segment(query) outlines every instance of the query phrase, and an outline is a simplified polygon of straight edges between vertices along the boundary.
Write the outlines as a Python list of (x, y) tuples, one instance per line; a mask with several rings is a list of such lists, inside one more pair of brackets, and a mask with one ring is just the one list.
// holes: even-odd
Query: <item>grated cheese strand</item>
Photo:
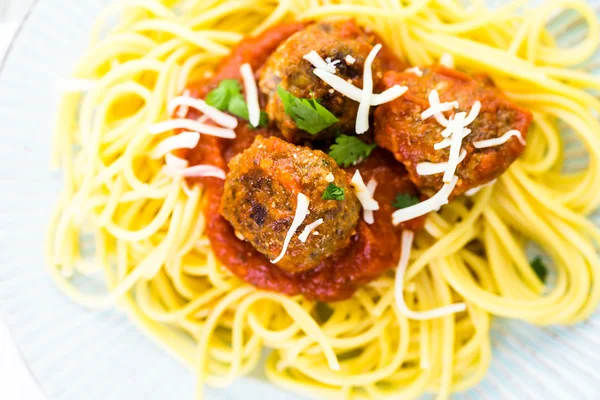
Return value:
[(363, 72), (363, 82), (362, 95), (357, 114), (355, 130), (357, 134), (364, 134), (369, 128), (369, 115), (371, 104), (371, 98), (373, 94), (373, 90), (374, 82), (373, 84), (372, 64), (379, 51), (381, 50), (382, 46), (381, 44), (377, 44), (373, 48), (365, 60)]
[[(373, 210), (369, 210), (363, 209), (363, 218), (366, 223), (370, 225), (374, 223), (374, 212)], [(372, 196), (374, 196), (374, 193), (377, 187), (377, 181), (373, 178), (371, 178), (367, 184), (366, 188), (371, 195)]]
[(450, 138), (446, 138), (439, 142), (434, 144), (434, 150), (438, 150), (449, 147), (451, 144), (451, 140)]
[(503, 144), (507, 142), (510, 138), (514, 136), (518, 139), (521, 144), (525, 146), (526, 142), (523, 137), (520, 131), (516, 130), (510, 130), (501, 137), (473, 142), (474, 147), (479, 149), (484, 148), (498, 146)]
[[(448, 166), (448, 162), (437, 163), (424, 162), (417, 164), (416, 170), (419, 175), (425, 176), (437, 174), (445, 172)], [(462, 149), (458, 161), (459, 165), (466, 157), (467, 153), (466, 149)]]
[(325, 71), (329, 72), (328, 69), (328, 64), (316, 51), (312, 50), (307, 54), (303, 56), (304, 59), (308, 61), (316, 68)]
[[(316, 57), (310, 54), (314, 53), (312, 52), (303, 57), (311, 62), (315, 68), (312, 72), (335, 90), (354, 101), (361, 102), (363, 90), (355, 86), (344, 79), (325, 70), (327, 63), (315, 52)], [(396, 99), (404, 94), (409, 88), (405, 86), (396, 85), (378, 94), (372, 94), (370, 104), (373, 106), (377, 106)]]
[(298, 238), (303, 244), (308, 238), (308, 237), (313, 230), (320, 225), (324, 223), (324, 220), (321, 218), (317, 220), (310, 224), (305, 226), (304, 230), (302, 232), (298, 237)]
[(374, 200), (372, 195), (364, 183), (364, 182), (359, 170), (357, 170), (351, 179), (351, 183), (353, 184), (356, 195), (364, 210), (379, 210), (379, 203), (375, 200)]
[(342, 62), (340, 61), (342, 60), (333, 60), (329, 57), (327, 57), (326, 60), (325, 59), (327, 65), (326, 68), (327, 71), (334, 74), (337, 72), (337, 68), (336, 65)]
[(371, 105), (376, 106), (392, 101), (398, 98), (408, 91), (408, 86), (401, 86), (396, 84), (390, 88), (385, 90), (379, 94), (374, 94), (371, 98)]
[(401, 246), (401, 251), (400, 260), (396, 272), (394, 289), (396, 304), (400, 313), (413, 320), (424, 320), (433, 319), (458, 313), (466, 310), (466, 303), (457, 303), (440, 307), (425, 311), (414, 311), (408, 308), (404, 298), (404, 281), (408, 265), (414, 239), (414, 232), (409, 230), (402, 231)]
[(185, 169), (188, 165), (188, 161), (186, 160), (169, 153), (170, 154), (166, 154), (165, 158), (166, 164), (169, 169), (176, 170)]
[(148, 127), (148, 132), (151, 134), (158, 134), (179, 129), (196, 132), (213, 136), (229, 139), (234, 139), (236, 135), (234, 130), (227, 128), (222, 128), (200, 122), (190, 119), (174, 119), (154, 124)]
[(308, 197), (301, 193), (299, 193), (297, 197), (297, 202), (295, 214), (291, 225), (285, 237), (281, 252), (277, 258), (270, 262), (274, 264), (280, 261), (284, 256), (286, 252), (290, 242), (297, 229), (301, 225), (308, 214), (309, 201)]
[(473, 196), (483, 189), (483, 188), (494, 185), (497, 181), (497, 179), (495, 179), (487, 183), (468, 190), (465, 193), (465, 195), (469, 197)]
[(441, 103), (440, 102), (438, 91), (434, 89), (429, 93), (428, 99), (430, 106), (429, 108), (421, 113), (421, 119), (424, 120), (432, 116), (436, 118), (437, 122), (444, 127), (448, 127), (450, 121), (442, 113), (460, 107), (457, 101)]
[[(189, 106), (187, 105), (180, 105), (178, 109), (176, 115), (177, 117), (182, 118), (186, 118), (187, 115), (189, 111)], [(191, 97), (191, 93), (189, 89), (185, 89), (182, 94), (183, 97)], [(172, 115), (174, 110), (169, 107), (169, 114)]]
[(405, 208), (397, 210), (392, 214), (392, 221), (395, 226), (401, 223), (421, 216), (433, 211), (436, 211), (444, 205), (448, 204), (448, 200), (458, 181), (458, 177), (455, 176), (449, 184), (444, 184), (440, 190), (435, 195), (428, 199), (415, 205)]
[(449, 183), (453, 178), (459, 163), (459, 159), (462, 145), (462, 141), (467, 134), (471, 131), (464, 128), (464, 121), (467, 113), (462, 112), (456, 114), (454, 119), (450, 123), (449, 127), (452, 131), (450, 150), (449, 157), (446, 170), (445, 170), (443, 178), (444, 183)]
[(192, 149), (196, 147), (199, 142), (200, 138), (200, 134), (197, 132), (193, 132), (187, 131), (167, 138), (160, 142), (150, 154), (150, 157), (154, 159), (158, 159), (175, 150), (182, 149)]
[(422, 71), (418, 66), (416, 66), (409, 68), (405, 69), (404, 73), (405, 72), (408, 73), (412, 73), (418, 76), (418, 77), (422, 77), (423, 76), (423, 72)]
[(258, 127), (260, 123), (260, 108), (258, 90), (252, 67), (247, 62), (240, 67), (240, 71), (244, 84), (247, 105), (250, 124), (254, 127)]
[(165, 173), (172, 176), (183, 177), (213, 177), (225, 180), (226, 175), (225, 172), (221, 169), (212, 165), (195, 165), (190, 167), (182, 169), (178, 169), (167, 167), (165, 167)]
[[(174, 110), (178, 107), (180, 107), (180, 111), (190, 107), (200, 111), (212, 121), (225, 128), (233, 129), (238, 126), (238, 120), (234, 117), (221, 111), (214, 107), (209, 105), (203, 100), (187, 96), (178, 96), (171, 100), (168, 106), (169, 114), (173, 114)], [(181, 118), (185, 118), (187, 111), (182, 115), (178, 114)]]
[(467, 117), (465, 120), (464, 125), (465, 127), (470, 125), (477, 117), (478, 116), (481, 109), (481, 102), (478, 100), (476, 100), (471, 107), (471, 108)]
[(440, 58), (439, 60), (439, 64), (447, 68), (451, 69), (455, 68), (455, 63), (454, 58), (451, 54), (447, 53), (443, 53)]

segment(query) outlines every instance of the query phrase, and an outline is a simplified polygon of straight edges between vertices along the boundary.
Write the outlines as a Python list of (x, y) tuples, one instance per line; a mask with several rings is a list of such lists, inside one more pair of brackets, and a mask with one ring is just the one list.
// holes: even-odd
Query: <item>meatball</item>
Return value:
[(510, 130), (518, 130), (525, 136), (532, 119), (532, 114), (513, 103), (497, 88), (489, 78), (480, 76), (472, 77), (464, 73), (440, 66), (424, 68), (422, 77), (408, 72), (400, 73), (391, 71), (384, 74), (384, 84), (388, 87), (398, 84), (408, 86), (409, 90), (400, 98), (377, 108), (374, 117), (375, 140), (378, 145), (391, 151), (398, 160), (406, 166), (411, 179), (424, 194), (432, 195), (443, 186), (443, 173), (431, 175), (418, 175), (417, 164), (424, 162), (439, 163), (446, 162), (449, 157), (449, 147), (438, 150), (434, 150), (434, 145), (443, 139), (441, 132), (444, 128), (432, 117), (422, 121), (420, 113), (429, 108), (428, 98), (431, 90), (436, 89), (442, 102), (458, 101), (459, 109), (444, 114), (449, 117), (454, 113), (463, 111), (468, 113), (476, 99), (481, 102), (481, 109), (476, 119), (468, 127), (472, 132), (462, 140), (462, 147), (467, 153), (466, 157), (458, 166), (456, 173), (459, 179), (452, 195), (457, 196), (468, 190), (489, 182), (499, 177), (524, 150), (524, 145), (514, 136), (502, 145), (478, 149), (474, 147), (473, 142), (500, 137)]
[[(295, 214), (298, 193), (302, 193), (309, 198), (309, 213), (292, 238), (284, 257), (277, 263), (278, 267), (290, 273), (295, 273), (314, 268), (321, 261), (338, 250), (347, 246), (355, 232), (360, 212), (360, 204), (354, 193), (347, 174), (327, 155), (320, 151), (297, 146), (275, 137), (265, 139), (259, 135), (251, 146), (231, 160), (221, 203), (221, 214), (230, 222), (238, 236), (249, 242), (260, 252), (272, 260), (278, 257)], [(344, 200), (322, 200), (323, 194), (331, 182), (344, 190)], [(322, 218), (324, 222), (317, 227), (304, 243), (300, 241), (299, 236), (306, 226)]]
[[(275, 122), (287, 141), (298, 143), (302, 139), (325, 139), (333, 137), (338, 132), (353, 133), (355, 129), (355, 121), (359, 104), (334, 90), (313, 73), (314, 66), (302, 57), (314, 50), (324, 59), (330, 58), (332, 62), (336, 62), (336, 74), (360, 88), (362, 84), (363, 68), (365, 60), (373, 47), (382, 41), (373, 33), (368, 33), (352, 20), (331, 22), (323, 22), (312, 25), (288, 38), (269, 58), (260, 73), (260, 89), (268, 98), (266, 109), (270, 119)], [(298, 98), (315, 98), (323, 106), (337, 117), (339, 121), (314, 136), (299, 129), (293, 120), (286, 114), (283, 103), (276, 92), (278, 85)], [(382, 78), (382, 63), (391, 57), (383, 52), (375, 60), (372, 66), (375, 88)]]

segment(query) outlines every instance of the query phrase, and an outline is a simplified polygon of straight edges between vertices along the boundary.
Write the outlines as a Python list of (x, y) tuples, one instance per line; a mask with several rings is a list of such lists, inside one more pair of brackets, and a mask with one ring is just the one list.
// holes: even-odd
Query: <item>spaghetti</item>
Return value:
[[(90, 307), (121, 306), (146, 334), (197, 372), (200, 391), (203, 384), (224, 386), (258, 366), (263, 348), (271, 349), (265, 367), (268, 379), (285, 388), (302, 391), (318, 397), (383, 398), (390, 395), (413, 399), (430, 390), (442, 397), (474, 386), (483, 376), (491, 358), (489, 331), (492, 314), (542, 325), (576, 323), (589, 317), (600, 301), (600, 262), (594, 244), (600, 244), (600, 232), (585, 218), (600, 204), (600, 123), (589, 111), (600, 112), (600, 101), (588, 91), (600, 88), (600, 78), (568, 68), (590, 59), (598, 47), (600, 29), (593, 9), (576, 0), (551, 1), (524, 14), (516, 12), (525, 1), (511, 2), (492, 12), (474, 0), (468, 11), (456, 1), (279, 0), (215, 0), (207, 1), (137, 0), (106, 9), (94, 30), (92, 44), (72, 74), (77, 79), (60, 104), (52, 163), (63, 171), (66, 184), (48, 233), (47, 257), (51, 272), (59, 287), (76, 301)], [(466, 311), (429, 320), (412, 320), (395, 306), (393, 271), (359, 289), (350, 299), (329, 304), (262, 291), (242, 282), (217, 262), (206, 236), (206, 222), (202, 209), (206, 200), (202, 186), (189, 186), (180, 175), (164, 173), (165, 161), (151, 156), (164, 151), (166, 133), (149, 134), (147, 128), (168, 118), (169, 102), (183, 94), (188, 82), (210, 73), (221, 58), (246, 35), (255, 35), (284, 20), (311, 20), (332, 17), (352, 17), (379, 33), (395, 51), (412, 65), (429, 65), (448, 53), (461, 70), (488, 73), (512, 100), (535, 113), (526, 151), (493, 186), (484, 187), (473, 197), (462, 196), (427, 218), (425, 229), (415, 234), (411, 257), (400, 289), (409, 310), (425, 311), (459, 302), (467, 304)], [(563, 9), (574, 9), (588, 25), (587, 35), (575, 46), (559, 48), (546, 27), (550, 14)], [(565, 145), (559, 127), (567, 126), (587, 153), (587, 168), (575, 171), (564, 171)], [(545, 286), (529, 264), (526, 253), (529, 242), (538, 244), (554, 267), (554, 284)], [(74, 274), (91, 275), (101, 272), (109, 292), (102, 295), (84, 292), (70, 279)], [(116, 11), (123, 11), (120, 23), (104, 36), (105, 23)]]

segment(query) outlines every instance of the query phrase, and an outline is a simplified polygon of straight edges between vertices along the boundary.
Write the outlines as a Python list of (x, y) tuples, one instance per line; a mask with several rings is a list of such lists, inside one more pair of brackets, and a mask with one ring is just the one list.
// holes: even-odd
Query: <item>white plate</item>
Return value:
[[(55, 82), (61, 77), (67, 76), (72, 65), (85, 48), (88, 28), (108, 0), (38, 0), (19, 32), (0, 74), (0, 306), (30, 369), (50, 400), (191, 399), (195, 391), (193, 374), (136, 331), (120, 311), (92, 312), (74, 304), (57, 291), (44, 268), (42, 250), (44, 228), (61, 186), (59, 176), (48, 171), (51, 132), (56, 104)], [(518, 321), (496, 320), (493, 331), (494, 356), (488, 375), (477, 388), (455, 397), (469, 399), (600, 399), (600, 316), (598, 312), (591, 320), (574, 327), (537, 328)], [(258, 379), (244, 378), (227, 390), (207, 390), (208, 399), (252, 399), (291, 398), (290, 393), (284, 393)]]

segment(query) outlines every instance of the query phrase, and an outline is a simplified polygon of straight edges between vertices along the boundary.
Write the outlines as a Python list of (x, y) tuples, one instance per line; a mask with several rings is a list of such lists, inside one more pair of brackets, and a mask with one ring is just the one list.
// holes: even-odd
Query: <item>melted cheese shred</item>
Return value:
[(501, 136), (501, 137), (473, 142), (473, 146), (479, 149), (497, 146), (501, 145), (505, 143), (512, 137), (516, 137), (523, 146), (527, 145), (523, 137), (521, 132), (517, 130), (510, 130)]
[(297, 196), (297, 201), (294, 218), (293, 217), (292, 223), (287, 232), (284, 241), (280, 254), (273, 260), (271, 260), (271, 263), (275, 264), (281, 260), (284, 257), (290, 242), (292, 238), (309, 213), (309, 200), (305, 194), (299, 193)]
[(260, 108), (258, 90), (253, 70), (249, 63), (245, 63), (240, 68), (240, 72), (244, 83), (249, 119), (250, 124), (254, 127), (258, 127), (260, 120)]
[(376, 44), (367, 57), (364, 64), (362, 93), (357, 114), (355, 130), (357, 134), (364, 134), (369, 128), (369, 114), (371, 106), (371, 99), (373, 95), (373, 85), (374, 87), (372, 68), (372, 63), (383, 46), (380, 44)]
[[(596, 252), (600, 233), (589, 218), (600, 202), (600, 125), (589, 110), (600, 112), (600, 100), (587, 90), (598, 87), (597, 77), (565, 68), (586, 62), (597, 50), (600, 34), (594, 12), (585, 2), (570, 0), (541, 2), (541, 7), (519, 10), (519, 3), (510, 3), (491, 14), (478, 1), (469, 13), (455, 1), (368, 2), (360, 0), (228, 1), (192, 1), (142, 0), (118, 3), (104, 16), (123, 15), (127, 17), (104, 37), (109, 18), (100, 20), (89, 49), (71, 75), (84, 80), (65, 93), (59, 108), (52, 160), (63, 171), (66, 184), (48, 228), (46, 256), (50, 271), (59, 288), (78, 303), (92, 308), (121, 307), (142, 332), (197, 374), (199, 399), (205, 385), (223, 387), (261, 367), (272, 384), (318, 398), (418, 398), (424, 393), (436, 393), (439, 399), (475, 386), (484, 377), (492, 356), (490, 326), (495, 315), (539, 325), (572, 324), (591, 318), (600, 300), (600, 261)], [(411, 65), (427, 66), (436, 63), (444, 53), (450, 54), (458, 68), (488, 74), (511, 99), (535, 114), (525, 152), (493, 186), (482, 188), (473, 198), (459, 197), (427, 217), (424, 229), (414, 233), (412, 251), (402, 279), (389, 272), (357, 290), (350, 299), (325, 305), (299, 296), (290, 297), (254, 288), (233, 277), (211, 251), (203, 209), (206, 200), (204, 188), (164, 173), (166, 158), (152, 159), (151, 153), (161, 141), (175, 134), (166, 128), (158, 136), (146, 134), (149, 126), (169, 119), (169, 102), (183, 94), (186, 84), (210, 72), (242, 37), (259, 33), (287, 18), (307, 21), (348, 16), (372, 28), (392, 50), (403, 55)], [(572, 30), (588, 24), (588, 34), (569, 47), (555, 47), (546, 26), (547, 16), (569, 9), (571, 17), (581, 17)], [(544, 286), (529, 264), (528, 242), (536, 243), (550, 269), (550, 282)], [(407, 309), (420, 313), (458, 303), (467, 304), (466, 311), (423, 321), (413, 319)], [(106, 293), (86, 291), (79, 276), (91, 276), (106, 281)], [(500, 398), (518, 398), (522, 393), (515, 385), (494, 385)], [(561, 125), (572, 129), (566, 139), (560, 134)], [(569, 156), (572, 147), (588, 156)], [(93, 243), (79, 241), (83, 236), (94, 237)], [(362, 95), (359, 88), (353, 99), (360, 102)], [(522, 343), (512, 343), (527, 355)], [(386, 182), (379, 182), (378, 190), (384, 191)], [(404, 285), (396, 296), (398, 282)]]

